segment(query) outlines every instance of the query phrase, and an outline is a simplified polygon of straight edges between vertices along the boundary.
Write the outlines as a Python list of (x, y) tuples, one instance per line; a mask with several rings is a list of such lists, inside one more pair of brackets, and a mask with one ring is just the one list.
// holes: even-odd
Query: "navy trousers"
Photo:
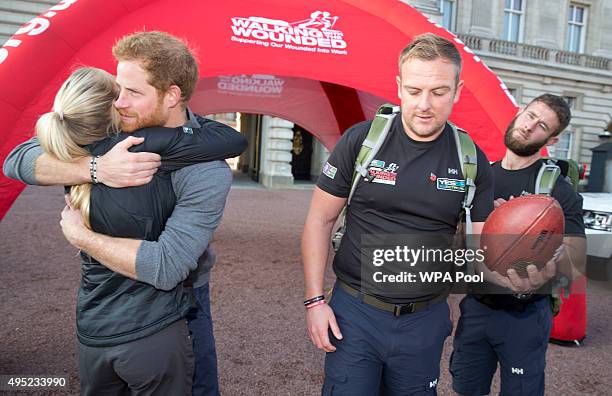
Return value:
[(408, 396), (415, 395), (435, 395), (439, 374), (440, 359), (445, 338), (452, 332), (449, 308), (445, 301), (433, 305), (427, 309), (411, 314), (407, 314), (397, 317), (390, 313), (365, 304), (358, 298), (352, 296), (336, 284), (330, 303), (343, 336), (343, 340), (336, 340), (330, 330), (330, 338), (337, 350), (326, 354), (325, 363), (325, 378), (322, 394), (355, 396), (396, 395)]
[(193, 383), (193, 396), (215, 396), (219, 395), (217, 364), (217, 360), (210, 305), (210, 296), (209, 283), (205, 285), (194, 289), (196, 302), (196, 306), (189, 311), (187, 317), (189, 329), (192, 335), (193, 345), (193, 349), (195, 356), (195, 371)]
[(491, 381), (499, 362), (500, 370), (501, 390), (500, 394), (506, 396), (539, 396), (544, 395), (546, 352), (552, 324), (552, 312), (549, 299), (545, 298), (529, 303), (523, 311), (495, 310), (480, 302), (474, 296), (466, 296), (460, 303), (461, 315), (455, 335), (453, 353), (451, 357), (450, 370), (453, 377), (453, 390), (462, 395), (489, 395)]

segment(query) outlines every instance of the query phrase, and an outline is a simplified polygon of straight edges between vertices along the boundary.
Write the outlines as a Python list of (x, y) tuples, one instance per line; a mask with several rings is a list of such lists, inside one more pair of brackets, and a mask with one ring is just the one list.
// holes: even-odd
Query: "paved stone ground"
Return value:
[[(309, 343), (305, 330), (304, 311), (301, 305), (303, 287), (299, 241), (311, 194), (309, 190), (270, 191), (244, 185), (231, 191), (225, 217), (213, 243), (220, 259), (213, 272), (212, 295), (222, 394), (227, 395), (317, 395), (320, 391), (324, 355)], [(59, 228), (59, 214), (63, 206), (61, 188), (29, 187), (0, 224), (0, 374), (63, 375), (69, 378), (69, 389), (59, 392), (41, 392), (37, 394), (79, 394), (75, 360), (75, 297), (80, 275), (76, 251), (64, 241)], [(547, 395), (612, 395), (612, 314), (612, 293), (608, 284), (592, 282), (589, 287), (589, 319), (588, 338), (581, 348), (548, 347)], [(451, 346), (449, 337), (443, 355), (439, 394), (448, 396), (450, 379), (447, 369)], [(451, 305), (456, 313), (459, 296), (451, 298)], [(332, 285), (333, 277), (329, 272), (326, 283)], [(499, 390), (496, 382), (493, 395)]]

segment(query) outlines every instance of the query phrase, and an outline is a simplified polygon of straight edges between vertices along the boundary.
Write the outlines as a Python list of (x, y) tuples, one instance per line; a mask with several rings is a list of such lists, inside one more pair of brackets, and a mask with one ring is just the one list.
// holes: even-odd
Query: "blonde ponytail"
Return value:
[[(88, 151), (82, 147), (103, 139), (118, 131), (119, 119), (112, 105), (117, 95), (117, 88), (112, 75), (100, 69), (92, 68), (81, 68), (74, 71), (64, 83), (56, 95), (52, 111), (41, 116), (36, 125), (36, 132), (41, 146), (46, 153), (62, 161), (69, 162), (90, 155)], [(73, 207), (80, 210), (87, 228), (91, 228), (89, 219), (91, 184), (86, 184), (71, 186), (70, 199)]]

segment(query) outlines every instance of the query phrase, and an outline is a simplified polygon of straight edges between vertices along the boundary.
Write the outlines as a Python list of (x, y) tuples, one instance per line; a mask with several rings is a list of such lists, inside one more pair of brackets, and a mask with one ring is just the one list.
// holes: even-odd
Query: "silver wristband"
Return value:
[(94, 184), (98, 184), (99, 182), (97, 178), (97, 160), (101, 157), (99, 156), (93, 156), (90, 161), (90, 172), (91, 182)]

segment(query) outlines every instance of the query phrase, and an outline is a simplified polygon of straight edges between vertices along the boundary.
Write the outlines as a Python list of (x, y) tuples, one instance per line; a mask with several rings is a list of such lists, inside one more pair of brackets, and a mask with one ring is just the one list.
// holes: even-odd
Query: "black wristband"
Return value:
[(304, 301), (304, 306), (306, 306), (319, 301), (325, 300), (325, 296), (324, 295), (321, 295), (314, 297), (310, 299)]

